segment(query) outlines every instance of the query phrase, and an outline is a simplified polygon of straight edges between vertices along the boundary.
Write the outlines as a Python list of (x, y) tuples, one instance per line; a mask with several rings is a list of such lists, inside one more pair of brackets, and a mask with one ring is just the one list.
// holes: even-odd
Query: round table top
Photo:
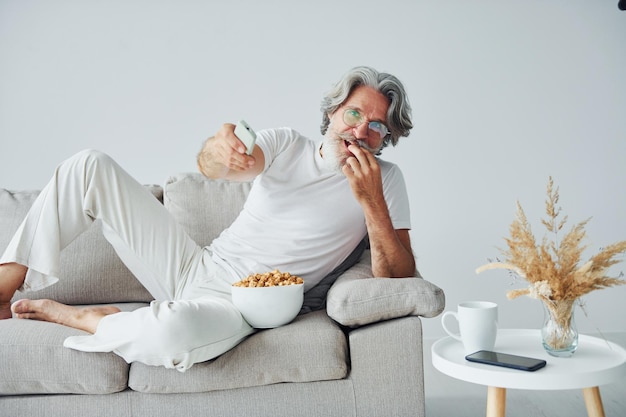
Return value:
[(540, 330), (510, 329), (503, 329), (498, 331), (494, 352), (499, 352), (547, 360), (547, 365), (543, 368), (533, 372), (517, 370), (503, 367), (470, 362), (466, 360), (462, 343), (451, 337), (446, 337), (435, 342), (432, 347), (432, 359), (434, 367), (446, 375), (469, 382), (489, 386), (518, 389), (549, 390), (578, 389), (610, 384), (626, 377), (626, 350), (617, 344), (595, 337), (580, 335), (578, 347), (574, 355), (568, 358), (551, 357), (543, 348)]

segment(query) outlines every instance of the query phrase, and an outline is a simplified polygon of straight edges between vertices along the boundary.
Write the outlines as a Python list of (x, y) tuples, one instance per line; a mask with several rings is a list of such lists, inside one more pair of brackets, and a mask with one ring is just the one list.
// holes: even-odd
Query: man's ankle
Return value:
[(12, 318), (11, 303), (9, 302), (11, 301), (7, 302), (0, 301), (0, 320)]
[(23, 285), (28, 268), (22, 265), (16, 263), (0, 264), (0, 303), (9, 303), (16, 291)]

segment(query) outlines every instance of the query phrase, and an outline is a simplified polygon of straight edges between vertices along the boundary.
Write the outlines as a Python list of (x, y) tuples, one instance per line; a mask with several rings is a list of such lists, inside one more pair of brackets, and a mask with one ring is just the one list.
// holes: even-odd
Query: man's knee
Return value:
[(71, 158), (79, 162), (90, 164), (96, 163), (97, 164), (110, 164), (114, 161), (109, 155), (101, 151), (93, 149), (85, 149), (76, 154)]
[(86, 149), (75, 154), (60, 165), (61, 172), (65, 169), (70, 170), (67, 172), (77, 172), (81, 173), (88, 172), (97, 172), (99, 168), (108, 167), (115, 164), (114, 160), (107, 154), (97, 150), (90, 149)]

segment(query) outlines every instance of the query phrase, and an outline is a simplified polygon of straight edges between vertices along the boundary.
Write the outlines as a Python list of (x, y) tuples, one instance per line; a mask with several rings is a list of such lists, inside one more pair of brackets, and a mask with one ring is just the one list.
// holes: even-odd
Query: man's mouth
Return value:
[(348, 149), (350, 145), (355, 145), (366, 150), (371, 151), (371, 150), (364, 141), (360, 140), (350, 140), (344, 139), (344, 144), (349, 153), (352, 154)]
[[(345, 152), (349, 155), (355, 155), (348, 149), (350, 145), (355, 145), (373, 154), (375, 154), (378, 150), (371, 148), (365, 140), (357, 139), (352, 134), (348, 133), (342, 133), (340, 134), (336, 134), (333, 139), (338, 141), (343, 141)], [(337, 146), (339, 145), (337, 142)]]
[(353, 156), (355, 155), (349, 150), (349, 146), (352, 144), (359, 146), (358, 143), (352, 141), (346, 140), (344, 140), (344, 143), (347, 154)]

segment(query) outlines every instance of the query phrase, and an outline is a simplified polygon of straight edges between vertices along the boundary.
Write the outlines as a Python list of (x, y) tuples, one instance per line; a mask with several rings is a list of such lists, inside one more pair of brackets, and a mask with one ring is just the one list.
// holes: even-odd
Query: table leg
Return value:
[(586, 388), (583, 389), (584, 400), (585, 400), (587, 411), (589, 417), (605, 417), (602, 401), (599, 389), (596, 385), (596, 387)]
[(488, 389), (487, 400), (487, 404), (486, 417), (505, 417), (506, 401), (506, 389), (504, 388), (489, 386)]

